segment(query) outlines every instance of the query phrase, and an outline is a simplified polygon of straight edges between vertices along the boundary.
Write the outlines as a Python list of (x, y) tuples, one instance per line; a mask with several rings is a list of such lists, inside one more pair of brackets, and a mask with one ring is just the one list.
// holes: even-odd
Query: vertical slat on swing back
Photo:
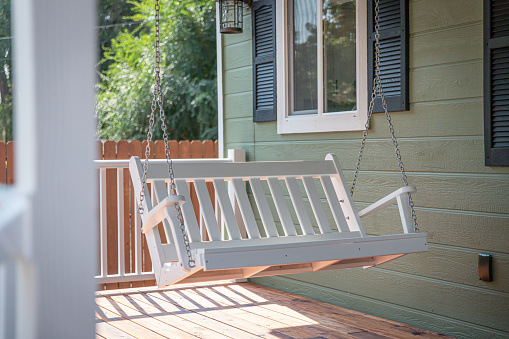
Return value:
[(200, 207), (200, 211), (206, 227), (209, 237), (210, 241), (217, 241), (221, 240), (219, 228), (215, 215), (206, 182), (202, 179), (195, 179), (194, 182), (195, 189)]
[(247, 233), (250, 239), (260, 238), (260, 234), (257, 225), (249, 199), (246, 192), (245, 185), (242, 179), (238, 178), (233, 178), (232, 181), (233, 188), (239, 205), (241, 214), (245, 224)]
[(308, 214), (305, 207), (303, 198), (302, 197), (295, 178), (293, 177), (286, 177), (285, 180), (290, 196), (292, 202), (300, 224), (302, 230), (304, 235), (311, 235), (315, 234)]
[(320, 199), (312, 176), (303, 176), (302, 180), (309, 199), (311, 204), (312, 209), (314, 213), (321, 233), (323, 234), (332, 232), (322, 204)]
[(277, 231), (275, 223), (263, 189), (260, 178), (250, 178), (249, 180), (251, 188), (252, 189), (256, 204), (261, 217), (264, 228), (268, 237), (278, 237), (279, 235)]
[(201, 238), (198, 225), (196, 218), (195, 211), (194, 211), (186, 181), (185, 179), (179, 179), (175, 181), (177, 194), (184, 196), (186, 202), (181, 206), (181, 210), (184, 218), (184, 222), (191, 242), (200, 242)]
[(335, 221), (340, 232), (345, 232), (349, 231), (348, 225), (342, 210), (339, 200), (337, 196), (331, 180), (330, 176), (320, 176), (320, 180), (323, 187), (328, 202)]
[(219, 206), (223, 216), (228, 234), (228, 239), (233, 240), (240, 240), (241, 236), (230, 199), (225, 185), (225, 181), (221, 179), (213, 179), (214, 187)]
[(269, 177), (267, 180), (275, 205), (277, 211), (284, 231), (286, 236), (293, 236), (297, 234), (287, 205), (277, 177)]

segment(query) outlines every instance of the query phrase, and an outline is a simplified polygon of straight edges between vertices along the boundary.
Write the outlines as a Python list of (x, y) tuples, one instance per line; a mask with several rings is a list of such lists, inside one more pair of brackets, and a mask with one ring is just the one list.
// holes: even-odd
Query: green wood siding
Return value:
[[(459, 337), (472, 338), (503, 338), (509, 335), (509, 167), (484, 167), (482, 49), (482, 0), (410, 0), (410, 111), (392, 114), (410, 184), (419, 187), (414, 197), (421, 231), (428, 233), (429, 252), (407, 256), (369, 270), (355, 269), (252, 279), (258, 283)], [(309, 159), (322, 159), (329, 152), (337, 153), (347, 179), (351, 181), (360, 143), (361, 132), (277, 135), (276, 122), (252, 123), (251, 15), (248, 10), (244, 18), (244, 34), (223, 36), (224, 134), (225, 148), (245, 148), (250, 161)], [(378, 113), (373, 118), (357, 188), (354, 198), (361, 209), (402, 184), (384, 116)], [(398, 210), (392, 208), (375, 217), (368, 217), (363, 220), (368, 234), (387, 234), (400, 231), (400, 226), (391, 224)], [(477, 273), (477, 257), (480, 252), (494, 255), (494, 282), (487, 283), (479, 280)]]

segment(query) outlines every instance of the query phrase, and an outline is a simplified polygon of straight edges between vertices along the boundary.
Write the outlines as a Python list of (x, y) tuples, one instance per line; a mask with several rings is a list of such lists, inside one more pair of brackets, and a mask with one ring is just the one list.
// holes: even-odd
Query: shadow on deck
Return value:
[(234, 338), (239, 339), (260, 337), (271, 338), (436, 338), (451, 338), (437, 333), (333, 305), (250, 283), (219, 282), (212, 284), (200, 284), (184, 285), (161, 289), (154, 287), (101, 291), (96, 293), (97, 312), (96, 338)]

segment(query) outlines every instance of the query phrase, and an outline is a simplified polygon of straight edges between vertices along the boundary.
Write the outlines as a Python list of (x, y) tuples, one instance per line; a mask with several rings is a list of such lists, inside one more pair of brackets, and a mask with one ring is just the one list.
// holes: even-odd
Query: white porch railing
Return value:
[[(126, 170), (129, 166), (129, 160), (96, 160), (95, 163), (99, 171), (99, 258), (100, 268), (96, 279), (98, 284), (122, 283), (151, 280), (155, 279), (151, 266), (146, 264), (149, 260), (147, 252), (142, 248), (143, 240), (141, 230), (141, 219), (133, 203), (135, 200), (134, 191), (130, 189), (127, 196), (124, 189), (126, 179), (129, 183), (128, 187), (131, 189), (130, 178)], [(222, 162), (245, 161), (244, 151), (230, 150), (228, 158), (173, 159), (174, 162), (196, 163), (197, 166), (209, 162)], [(116, 210), (109, 208), (108, 203), (115, 200), (111, 199), (112, 194), (107, 192), (107, 170), (116, 170)], [(108, 239), (108, 230), (112, 234), (111, 218), (108, 224), (109, 213), (116, 213), (116, 249), (108, 246), (112, 244)], [(125, 217), (127, 214), (130, 219), (128, 223), (133, 230), (127, 238), (131, 240), (127, 244), (132, 248), (126, 248), (126, 223)], [(113, 266), (107, 255), (112, 251), (116, 251), (117, 262)], [(152, 159), (149, 163), (166, 163), (166, 159)], [(199, 227), (204, 230), (202, 219)], [(128, 204), (124, 203), (126, 198), (131, 200)], [(203, 236), (206, 237), (206, 232), (202, 231)], [(126, 205), (129, 210), (126, 214)], [(111, 182), (111, 173), (109, 178)]]

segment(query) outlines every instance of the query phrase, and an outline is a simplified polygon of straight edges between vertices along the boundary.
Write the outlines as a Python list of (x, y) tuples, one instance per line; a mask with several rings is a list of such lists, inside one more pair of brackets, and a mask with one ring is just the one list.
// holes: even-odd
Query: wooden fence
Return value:
[[(107, 255), (98, 257), (98, 276), (136, 273), (152, 271), (152, 265), (144, 236), (139, 242), (138, 235), (139, 219), (136, 215), (135, 199), (131, 182), (123, 178), (129, 178), (129, 172), (127, 168), (121, 169), (105, 169), (106, 175), (103, 179), (104, 188), (97, 182), (99, 196), (97, 200), (99, 213), (98, 218), (98, 249)], [(97, 141), (98, 160), (113, 160), (128, 159), (132, 156), (138, 156), (143, 159), (145, 154), (146, 142), (134, 141)], [(218, 146), (217, 141), (169, 141), (172, 159), (201, 158), (218, 158)], [(4, 159), (5, 167), (0, 172), (0, 184), (14, 184), (14, 170), (13, 141), (6, 143), (0, 142), (0, 159)], [(155, 285), (155, 280), (138, 280), (134, 281), (111, 282), (100, 284), (99, 289), (111, 289), (150, 286)], [(151, 147), (151, 159), (166, 159), (164, 141), (155, 141)], [(101, 232), (99, 228), (101, 223), (106, 224), (106, 234), (102, 234), (106, 244), (105, 249), (101, 242)], [(164, 231), (160, 228), (161, 235), (164, 240)], [(191, 200), (197, 200), (196, 196), (192, 196)]]
[(14, 183), (14, 159), (13, 152), (14, 142), (10, 141), (6, 143), (0, 141), (0, 163), (3, 163), (4, 166), (0, 165), (0, 184), (7, 184), (9, 185)]

